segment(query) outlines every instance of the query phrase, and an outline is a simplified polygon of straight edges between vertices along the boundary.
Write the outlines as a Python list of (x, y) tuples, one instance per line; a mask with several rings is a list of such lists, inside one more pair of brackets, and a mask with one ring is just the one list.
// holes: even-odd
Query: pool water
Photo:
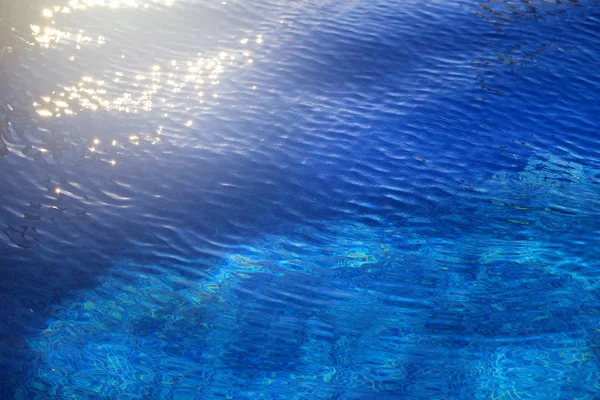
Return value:
[(596, 399), (600, 393), (600, 220), (600, 141), (597, 136), (600, 112), (600, 9), (597, 1), (526, 1), (240, 0), (37, 0), (0, 4), (0, 398), (17, 399)]

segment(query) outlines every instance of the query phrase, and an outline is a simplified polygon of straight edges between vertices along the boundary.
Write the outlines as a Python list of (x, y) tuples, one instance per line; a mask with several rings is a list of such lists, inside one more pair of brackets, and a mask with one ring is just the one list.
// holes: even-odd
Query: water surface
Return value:
[(600, 389), (598, 324), (600, 279), (597, 266), (599, 148), (596, 132), (600, 105), (598, 11), (596, 1), (542, 2), (500, 1), (362, 1), (53, 0), (0, 5), (0, 165), (0, 321), (0, 392), (5, 398), (306, 399), (594, 399)]

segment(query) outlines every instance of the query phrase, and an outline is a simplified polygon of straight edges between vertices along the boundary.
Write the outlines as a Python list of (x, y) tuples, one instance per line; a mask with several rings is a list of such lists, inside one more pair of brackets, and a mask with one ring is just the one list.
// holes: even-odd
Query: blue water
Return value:
[(597, 399), (600, 395), (600, 167), (600, 74), (600, 4), (592, 0), (537, 1), (229, 0), (65, 0), (17, 2), (0, 0), (0, 393), (2, 399)]

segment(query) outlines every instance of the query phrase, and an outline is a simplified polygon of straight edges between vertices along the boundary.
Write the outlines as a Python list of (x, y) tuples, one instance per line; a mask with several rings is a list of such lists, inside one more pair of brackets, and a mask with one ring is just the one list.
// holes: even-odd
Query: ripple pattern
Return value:
[(600, 387), (597, 317), (599, 308), (598, 215), (600, 82), (596, 73), (600, 44), (597, 1), (418, 1), (59, 0), (0, 2), (0, 321), (0, 397), (22, 399), (110, 398), (487, 399), (594, 399)]

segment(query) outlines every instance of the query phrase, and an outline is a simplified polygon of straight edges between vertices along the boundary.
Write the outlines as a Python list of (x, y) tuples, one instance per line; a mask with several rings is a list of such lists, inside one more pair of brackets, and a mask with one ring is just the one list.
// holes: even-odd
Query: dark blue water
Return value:
[(600, 397), (600, 161), (600, 74), (600, 9), (596, 1), (418, 1), (90, 0), (16, 2), (0, 1), (0, 373), (0, 398), (15, 399), (595, 399)]

